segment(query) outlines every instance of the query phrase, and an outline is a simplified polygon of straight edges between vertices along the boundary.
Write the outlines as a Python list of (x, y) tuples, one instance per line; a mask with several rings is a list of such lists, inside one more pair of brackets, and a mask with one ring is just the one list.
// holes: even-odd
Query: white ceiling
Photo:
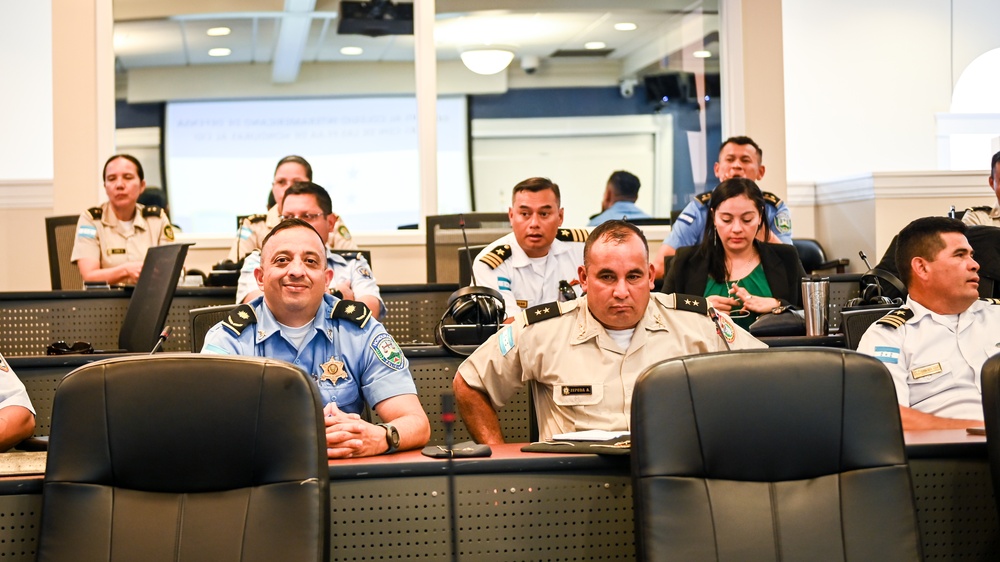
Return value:
[[(150, 67), (225, 64), (272, 65), (272, 81), (294, 81), (300, 63), (356, 61), (413, 61), (413, 36), (372, 37), (336, 34), (339, 2), (327, 0), (114, 0), (115, 27), (114, 46), (118, 71)], [(706, 36), (717, 37), (717, 0), (553, 0), (529, 2), (521, 0), (439, 0), (436, 4), (435, 40), (438, 60), (456, 60), (463, 49), (489, 44), (511, 46), (518, 58), (528, 55), (539, 56), (545, 64), (556, 51), (580, 51), (588, 41), (601, 41), (611, 50), (589, 60), (609, 59), (622, 61), (624, 67), (635, 68), (656, 64), (665, 56), (674, 53), (690, 55)], [(210, 27), (229, 27), (232, 31), (229, 36), (211, 37), (205, 33)], [(230, 48), (233, 54), (225, 57), (209, 57), (208, 50), (219, 47)], [(350, 57), (339, 52), (344, 46), (361, 47), (364, 54)], [(638, 25), (635, 31), (616, 31), (613, 24), (628, 21)], [(707, 46), (717, 60), (717, 42)]]

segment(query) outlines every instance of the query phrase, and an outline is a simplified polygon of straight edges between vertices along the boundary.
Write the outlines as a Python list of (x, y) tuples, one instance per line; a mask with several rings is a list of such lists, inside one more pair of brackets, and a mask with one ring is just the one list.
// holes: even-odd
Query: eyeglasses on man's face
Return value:
[(307, 213), (303, 214), (296, 215), (292, 214), (283, 214), (278, 217), (282, 220), (299, 219), (309, 222), (317, 219), (324, 218), (326, 215), (323, 213)]

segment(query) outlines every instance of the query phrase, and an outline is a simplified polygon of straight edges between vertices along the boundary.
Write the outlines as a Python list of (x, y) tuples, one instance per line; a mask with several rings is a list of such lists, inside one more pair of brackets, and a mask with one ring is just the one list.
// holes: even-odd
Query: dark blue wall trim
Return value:
[(638, 85), (632, 98), (623, 98), (617, 87), (512, 89), (503, 94), (469, 96), (470, 114), (472, 119), (528, 118), (547, 117), (635, 115), (652, 113), (655, 107), (646, 100), (644, 88)]
[(163, 123), (165, 103), (148, 103), (130, 104), (124, 100), (116, 100), (116, 128), (162, 127)]

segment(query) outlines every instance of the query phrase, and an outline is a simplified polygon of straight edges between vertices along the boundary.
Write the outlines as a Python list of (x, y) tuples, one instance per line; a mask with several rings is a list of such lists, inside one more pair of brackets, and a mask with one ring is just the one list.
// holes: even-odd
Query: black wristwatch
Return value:
[(381, 423), (377, 426), (383, 427), (386, 431), (386, 440), (388, 447), (386, 453), (392, 453), (398, 450), (400, 442), (400, 438), (398, 430), (392, 425), (388, 423)]

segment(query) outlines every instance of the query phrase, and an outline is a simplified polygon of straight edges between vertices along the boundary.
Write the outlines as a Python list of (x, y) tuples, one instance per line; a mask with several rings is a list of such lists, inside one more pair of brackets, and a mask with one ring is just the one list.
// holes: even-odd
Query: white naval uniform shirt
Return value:
[(986, 360), (1000, 350), (1000, 307), (985, 300), (977, 300), (964, 312), (957, 316), (957, 328), (954, 316), (938, 315), (917, 302), (908, 298), (906, 305), (914, 314), (897, 328), (876, 322), (866, 332), (860, 342), (858, 351), (873, 356), (883, 362), (892, 376), (899, 404), (926, 413), (942, 417), (983, 420), (981, 377), (981, 369)]
[[(554, 240), (543, 264), (539, 265), (534, 264), (517, 243), (514, 233), (509, 233), (488, 246), (476, 256), (473, 269), (477, 285), (489, 287), (499, 291), (503, 297), (507, 316), (511, 318), (525, 309), (542, 303), (559, 301), (559, 281), (571, 282), (578, 279), (578, 267), (583, 265), (583, 242), (569, 242)], [(505, 245), (510, 245), (511, 255), (505, 259), (495, 268), (492, 268), (481, 258)], [(573, 285), (576, 295), (580, 294), (579, 285)]]

